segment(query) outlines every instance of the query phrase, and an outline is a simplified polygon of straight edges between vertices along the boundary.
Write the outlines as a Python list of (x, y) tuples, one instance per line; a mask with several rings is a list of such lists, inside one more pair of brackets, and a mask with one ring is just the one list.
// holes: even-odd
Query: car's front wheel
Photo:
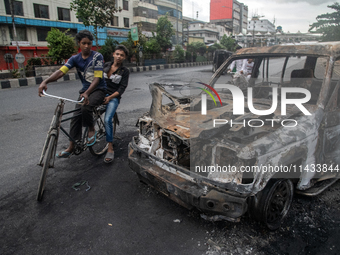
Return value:
[(269, 229), (274, 230), (280, 227), (282, 221), (287, 214), (289, 209), (292, 202), (293, 195), (294, 189), (291, 180), (287, 179), (271, 179), (263, 190), (256, 194), (256, 196), (252, 198), (250, 206), (250, 213), (252, 217), (264, 223)]

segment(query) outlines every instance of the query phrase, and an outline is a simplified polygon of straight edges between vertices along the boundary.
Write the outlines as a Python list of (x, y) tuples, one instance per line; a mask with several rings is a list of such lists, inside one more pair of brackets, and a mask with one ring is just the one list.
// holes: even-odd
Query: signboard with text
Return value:
[(107, 30), (107, 36), (123, 37), (128, 37), (128, 31), (111, 30)]
[(131, 28), (131, 36), (133, 41), (137, 41), (139, 40), (138, 35), (138, 27), (136, 26), (132, 27)]
[(17, 63), (22, 64), (25, 62), (25, 56), (23, 54), (19, 53), (18, 52), (15, 56), (15, 61), (16, 59)]
[(28, 41), (11, 41), (11, 43), (13, 46), (17, 46), (17, 42), (19, 46), (30, 46), (30, 42)]

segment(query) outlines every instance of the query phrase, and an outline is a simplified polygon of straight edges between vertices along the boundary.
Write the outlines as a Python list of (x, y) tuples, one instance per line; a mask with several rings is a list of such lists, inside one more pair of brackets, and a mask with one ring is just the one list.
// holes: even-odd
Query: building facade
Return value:
[[(70, 6), (71, 0), (18, 0), (14, 1), (14, 16), (17, 38), (15, 42), (13, 29), (10, 5), (11, 0), (0, 0), (0, 29), (1, 33), (0, 40), (0, 56), (3, 60), (3, 55), (7, 53), (14, 55), (17, 53), (16, 42), (17, 40), (20, 47), (21, 53), (25, 55), (26, 60), (32, 57), (39, 56), (48, 52), (46, 38), (48, 33), (52, 27), (64, 31), (68, 29), (70, 34), (74, 35), (81, 30), (87, 29), (93, 32), (93, 27), (85, 27), (81, 21), (76, 17), (75, 12), (70, 10)], [(133, 1), (123, 0), (116, 0), (116, 6), (122, 8), (122, 12), (117, 12), (114, 19), (105, 27), (98, 30), (98, 35), (99, 39), (98, 44), (102, 45), (107, 37), (111, 37), (120, 42), (127, 40), (129, 29), (133, 21)], [(0, 69), (8, 69), (7, 65), (0, 61)]]
[(248, 6), (241, 3), (236, 0), (210, 0), (210, 23), (214, 23), (216, 24), (225, 26), (228, 30), (234, 34), (246, 33), (248, 21)]
[(224, 34), (229, 35), (228, 31), (224, 26), (213, 23), (209, 23), (197, 20), (192, 19), (184, 16), (183, 21), (186, 25), (187, 23), (188, 30), (185, 28), (183, 31), (189, 43), (193, 41), (198, 41), (193, 39), (197, 38), (197, 39), (201, 40), (202, 37), (205, 44), (212, 44), (219, 41), (222, 37)]
[[(182, 44), (183, 40), (182, 31), (183, 33), (182, 14), (182, 0), (140, 0), (139, 3), (136, 3), (136, 10), (138, 9), (141, 10), (133, 13), (138, 14), (138, 18), (135, 14), (134, 23), (142, 26), (142, 30), (144, 34), (151, 35), (151, 32), (156, 30), (156, 26), (158, 18), (167, 14), (168, 14), (168, 18), (172, 25), (174, 30), (175, 30), (175, 34), (172, 38), (172, 44)], [(155, 19), (155, 10), (157, 10), (157, 16)]]
[(248, 23), (248, 31), (252, 33), (259, 33), (257, 32), (264, 33), (272, 33), (276, 32), (275, 25), (267, 19), (260, 19), (256, 17), (253, 17)]

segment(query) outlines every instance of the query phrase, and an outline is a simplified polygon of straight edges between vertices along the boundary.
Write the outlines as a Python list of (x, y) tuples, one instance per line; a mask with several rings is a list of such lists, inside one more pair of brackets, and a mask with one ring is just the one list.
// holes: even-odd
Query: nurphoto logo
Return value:
[[(304, 88), (292, 87), (282, 87), (280, 96), (281, 100), (281, 115), (287, 115), (287, 105), (294, 105), (305, 115), (311, 115), (311, 113), (302, 105), (308, 102), (311, 98), (311, 92)], [(215, 84), (215, 89), (227, 89), (231, 92), (233, 100), (233, 115), (244, 115), (245, 101), (245, 97), (242, 90), (235, 85), (227, 84)], [(272, 94), (272, 104), (270, 109), (262, 110), (255, 109), (253, 102), (253, 88), (248, 86), (247, 90), (247, 103), (249, 111), (254, 114), (262, 116), (271, 114), (275, 112), (277, 108), (278, 102), (278, 87), (273, 86), (271, 94)], [(216, 106), (217, 104), (211, 92), (205, 89), (199, 88), (208, 94), (202, 93), (201, 96), (201, 114), (206, 116), (207, 112), (207, 94), (212, 98)], [(256, 119), (252, 120), (248, 120), (248, 126), (253, 127), (260, 127), (264, 125), (264, 121), (260, 119)], [(281, 122), (281, 125), (287, 127), (295, 127), (297, 124), (296, 120), (290, 119), (286, 119)], [(300, 93), (306, 96), (303, 98), (299, 98), (291, 99), (287, 98), (287, 93)], [(229, 120), (221, 119), (214, 119), (213, 122), (214, 128), (216, 125), (227, 124)], [(203, 83), (199, 83), (210, 89), (216, 95), (220, 102), (222, 107), (222, 102), (220, 97), (216, 90), (212, 87)], [(246, 125), (246, 120), (236, 123), (232, 123), (232, 119), (230, 124), (241, 124)], [(271, 121), (273, 127), (275, 119), (266, 119), (265, 121)], [(257, 122), (259, 124), (254, 124)]]

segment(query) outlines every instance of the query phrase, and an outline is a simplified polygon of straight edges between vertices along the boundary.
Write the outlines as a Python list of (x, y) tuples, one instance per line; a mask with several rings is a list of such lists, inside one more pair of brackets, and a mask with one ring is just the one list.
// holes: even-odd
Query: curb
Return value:
[[(26, 78), (12, 79), (4, 80), (0, 81), (0, 85), (1, 85), (0, 89), (17, 88), (22, 87), (39, 85), (42, 81), (48, 78), (50, 76), (40, 76), (38, 77), (32, 77)], [(131, 73), (136, 72), (141, 72), (159, 70), (177, 68), (190, 67), (207, 65), (211, 65), (213, 61), (210, 61), (206, 62), (202, 62), (186, 63), (174, 64), (156, 65), (146, 66), (134, 67), (130, 67), (128, 68)], [(58, 80), (55, 82), (60, 82), (64, 81), (75, 80), (79, 79), (79, 77), (77, 73), (68, 73)]]

